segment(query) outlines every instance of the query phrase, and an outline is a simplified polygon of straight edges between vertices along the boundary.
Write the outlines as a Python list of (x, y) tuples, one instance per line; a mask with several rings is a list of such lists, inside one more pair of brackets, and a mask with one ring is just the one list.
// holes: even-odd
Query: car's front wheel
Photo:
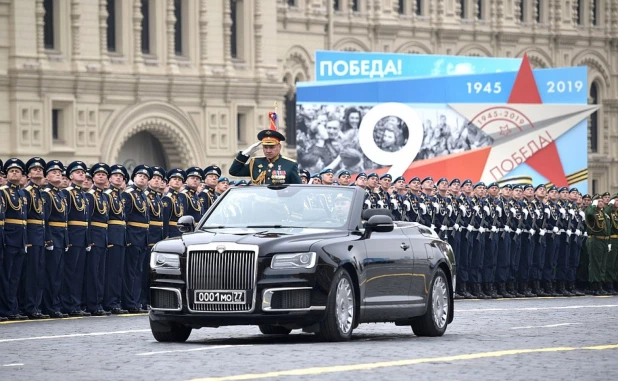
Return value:
[(428, 336), (432, 337), (441, 336), (445, 333), (448, 323), (450, 310), (451, 298), (449, 291), (449, 284), (445, 274), (441, 269), (437, 269), (431, 287), (431, 292), (429, 296), (427, 309), (426, 313), (417, 320), (413, 321), (411, 326), (415, 335), (420, 336)]
[(259, 328), (262, 334), (271, 335), (286, 335), (291, 333), (291, 330), (281, 326), (270, 325), (266, 324), (260, 324)]
[(342, 268), (335, 275), (329, 293), (325, 318), (320, 324), (320, 328), (317, 336), (322, 340), (335, 342), (340, 341), (346, 341), (350, 339), (353, 331), (355, 315), (355, 294), (354, 285), (349, 275), (346, 270)]
[(160, 322), (154, 322), (150, 319), (150, 324), (152, 333), (154, 338), (159, 342), (174, 342), (181, 343), (186, 341), (189, 337), (193, 328), (182, 325), (176, 323)]

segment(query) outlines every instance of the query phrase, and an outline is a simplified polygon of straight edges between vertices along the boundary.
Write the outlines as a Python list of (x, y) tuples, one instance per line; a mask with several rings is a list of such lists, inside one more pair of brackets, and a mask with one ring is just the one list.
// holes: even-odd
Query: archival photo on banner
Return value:
[(417, 78), (325, 81), (298, 84), (296, 117), (297, 137), (297, 158), (301, 167), (315, 173), (327, 167), (337, 172), (346, 169), (353, 173), (366, 172), (389, 173), (395, 177), (401, 175), (407, 178), (428, 176), (467, 179), (474, 181), (543, 184), (562, 186), (576, 186), (583, 192), (587, 192), (587, 119), (598, 107), (587, 103), (587, 69), (583, 67), (532, 70), (525, 57), (515, 70), (444, 76), (429, 76)]

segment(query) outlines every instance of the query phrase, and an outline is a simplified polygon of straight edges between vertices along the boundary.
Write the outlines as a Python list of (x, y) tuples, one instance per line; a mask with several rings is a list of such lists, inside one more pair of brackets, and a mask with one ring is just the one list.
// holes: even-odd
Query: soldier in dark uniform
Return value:
[(576, 280), (580, 289), (584, 291), (588, 295), (591, 290), (589, 278), (589, 258), (586, 241), (588, 240), (588, 232), (585, 226), (585, 211), (592, 202), (592, 196), (586, 194), (582, 196), (582, 203), (578, 211), (584, 223), (581, 238), (582, 244), (579, 261), (576, 273)]
[(405, 189), (406, 181), (405, 177), (399, 175), (393, 182), (395, 190), (391, 196), (391, 200), (393, 217), (396, 220), (403, 221), (407, 221), (407, 212), (411, 206), (409, 202), (408, 195), (408, 191)]
[(0, 316), (13, 320), (28, 320), (27, 316), (19, 315), (18, 292), (26, 252), (27, 236), (26, 228), (27, 212), (26, 198), (20, 188), (20, 182), (26, 171), (25, 165), (20, 159), (12, 158), (4, 162), (3, 171), (7, 176), (8, 184), (0, 187), (0, 194), (6, 207), (4, 223), (4, 253), (0, 277)]
[(420, 199), (421, 201), (420, 206), (423, 213), (422, 220), (422, 224), (437, 232), (437, 228), (435, 224), (437, 219), (437, 215), (439, 212), (439, 205), (436, 200), (432, 195), (433, 191), (434, 181), (432, 177), (428, 176), (423, 179), (420, 184), (422, 193), (420, 195)]
[[(515, 297), (524, 297), (524, 294), (519, 292), (517, 281), (517, 277), (519, 269), (519, 265), (521, 258), (521, 243), (523, 239), (528, 239), (528, 234), (524, 234), (525, 225), (524, 224), (524, 217), (521, 200), (523, 195), (523, 187), (520, 185), (512, 185), (511, 197), (508, 203), (508, 208), (510, 213), (505, 226), (505, 237), (501, 239), (508, 239), (507, 234), (511, 236), (510, 251), (510, 264), (507, 283), (506, 287), (508, 292)], [(509, 226), (510, 232), (506, 233), (506, 226)]]
[(202, 202), (199, 197), (197, 191), (199, 184), (203, 178), (203, 172), (201, 168), (197, 167), (192, 167), (186, 170), (186, 183), (184, 189), (180, 191), (179, 198), (182, 204), (184, 212), (184, 215), (189, 215), (193, 217), (196, 224), (199, 222), (204, 213), (204, 210)]
[(608, 255), (611, 230), (611, 222), (610, 217), (604, 211), (605, 204), (602, 198), (597, 195), (593, 198), (592, 204), (585, 209), (585, 218), (588, 235), (586, 242), (589, 259), (589, 279), (591, 283), (592, 291), (592, 295), (598, 296), (607, 294), (602, 287), (602, 283), (605, 279), (605, 267)]
[[(298, 164), (293, 160), (280, 155), (281, 147), (281, 142), (286, 140), (282, 134), (275, 130), (266, 129), (260, 132), (257, 137), (259, 141), (237, 155), (229, 170), (230, 175), (241, 177), (249, 176), (252, 184), (256, 185), (265, 184), (301, 184), (301, 180), (299, 174)], [(265, 157), (255, 158), (250, 158), (251, 155), (258, 150), (261, 144)]]
[(453, 213), (453, 208), (451, 200), (448, 195), (448, 179), (443, 177), (436, 182), (437, 192), (435, 197), (437, 202), (439, 205), (439, 211), (437, 217), (436, 216), (437, 228), (439, 229), (438, 234), (443, 241), (448, 241), (449, 232), (452, 228), (451, 217)]
[(483, 195), (486, 186), (483, 182), (479, 182), (474, 185), (473, 190), (474, 194), (470, 202), (470, 207), (472, 208), (470, 222), (468, 226), (468, 232), (471, 234), (466, 233), (467, 240), (469, 245), (469, 256), (470, 264), (469, 277), (472, 288), (471, 293), (478, 298), (485, 299), (488, 297), (481, 288), (481, 284), (484, 280), (482, 277), (482, 272), (486, 237), (485, 233), (486, 221), (489, 217), (489, 213), (485, 212), (487, 207)]
[[(457, 265), (457, 276), (459, 279), (456, 286), (460, 287), (458, 294), (469, 300), (474, 297), (470, 292), (471, 291), (469, 274), (470, 268), (470, 258), (471, 242), (470, 236), (474, 236), (467, 230), (463, 229), (471, 225), (472, 209), (470, 198), (464, 192), (460, 192), (456, 202), (458, 217), (454, 225), (459, 225), (459, 239), (460, 241), (458, 245), (459, 261), (456, 261)], [(472, 186), (471, 180), (466, 179), (461, 183), (461, 187), (467, 189)], [(451, 183), (456, 180), (455, 178)]]
[(43, 203), (41, 196), (41, 187), (43, 183), (45, 161), (39, 157), (32, 157), (26, 164), (26, 170), (30, 180), (23, 190), (23, 194), (26, 198), (27, 212), (27, 253), (24, 261), (20, 286), (20, 310), (31, 319), (40, 319), (49, 318), (48, 314), (42, 314), (40, 309), (41, 305), (44, 283), (45, 255), (45, 221)]
[(63, 312), (73, 316), (90, 316), (90, 314), (81, 310), (82, 294), (86, 255), (90, 250), (88, 239), (88, 203), (81, 186), (85, 178), (86, 166), (82, 161), (75, 161), (69, 164), (66, 171), (72, 182), (70, 186), (62, 190), (63, 196), (67, 201), (69, 249), (64, 255), (64, 270), (61, 297)]
[(40, 193), (43, 200), (45, 220), (45, 280), (44, 292), (42, 300), (42, 312), (49, 315), (53, 318), (62, 318), (69, 316), (61, 312), (60, 296), (63, 274), (63, 256), (69, 245), (69, 239), (67, 227), (67, 202), (59, 187), (62, 183), (63, 164), (58, 159), (46, 162), (45, 173), (48, 184)]
[(182, 216), (184, 212), (183, 205), (180, 199), (180, 191), (185, 181), (185, 171), (178, 168), (170, 170), (167, 174), (167, 176), (169, 187), (169, 191), (164, 195), (162, 200), (163, 210), (163, 234), (164, 238), (171, 238), (180, 236), (183, 234), (178, 230), (177, 223), (178, 219)]
[[(2, 269), (4, 254), (4, 248), (5, 244), (4, 239), (4, 227), (5, 219), (6, 205), (4, 197), (0, 196), (0, 287), (3, 286), (2, 279)], [(3, 163), (0, 159), (0, 188), (4, 186), (5, 179), (3, 171)], [(0, 290), (0, 306), (2, 303), (4, 290)], [(9, 320), (4, 316), (0, 316), (0, 322)]]
[(515, 217), (513, 212), (512, 187), (510, 184), (504, 184), (501, 189), (501, 194), (496, 209), (499, 217), (498, 222), (499, 227), (498, 238), (497, 264), (495, 278), (495, 283), (498, 295), (507, 298), (511, 298), (515, 297), (508, 286), (510, 281), (510, 273), (512, 258), (512, 246), (516, 238), (514, 232), (515, 230), (511, 228), (514, 224)]
[(536, 244), (535, 234), (537, 233), (536, 228), (536, 208), (534, 204), (534, 187), (529, 184), (523, 186), (523, 197), (520, 202), (522, 213), (522, 228), (523, 232), (521, 240), (520, 259), (517, 275), (519, 293), (527, 297), (533, 297), (537, 295), (531, 292), (533, 283), (531, 275), (534, 252)]
[(96, 163), (89, 170), (93, 183), (91, 188), (85, 195), (88, 201), (89, 207), (88, 220), (89, 218), (89, 244), (90, 250), (86, 256), (84, 291), (84, 300), (85, 310), (95, 316), (104, 316), (108, 313), (102, 307), (104, 296), (105, 266), (108, 241), (109, 198), (104, 193), (105, 189), (111, 170), (107, 164), (103, 163)]
[(376, 191), (378, 184), (378, 178), (379, 178), (377, 174), (372, 172), (366, 176), (367, 180), (365, 188), (365, 192), (363, 209), (374, 209), (378, 207), (378, 197)]
[(342, 170), (338, 175), (338, 180), (339, 184), (343, 186), (347, 186), (350, 185), (351, 179), (351, 173), (347, 170)]
[(127, 310), (122, 309), (121, 297), (123, 288), (124, 270), (125, 254), (127, 241), (126, 228), (126, 218), (123, 203), (121, 187), (129, 180), (129, 175), (127, 169), (121, 165), (114, 165), (110, 167), (110, 187), (103, 192), (108, 199), (109, 211), (109, 216), (107, 234), (108, 245), (106, 257), (103, 308), (106, 311), (111, 311), (112, 314), (127, 314)]
[(216, 166), (212, 165), (205, 168), (203, 173), (204, 177), (205, 186), (203, 190), (199, 193), (198, 197), (203, 205), (203, 214), (213, 205), (215, 201), (217, 196), (215, 190), (218, 180), (221, 175), (221, 169)]
[(573, 233), (575, 229), (574, 210), (574, 206), (569, 199), (569, 187), (562, 187), (558, 190), (560, 197), (556, 203), (559, 213), (560, 227), (559, 247), (557, 251), (557, 255), (555, 275), (556, 287), (556, 293), (563, 296), (575, 296), (568, 290), (568, 278), (570, 246), (573, 239), (575, 238)]
[(150, 219), (148, 234), (148, 249), (142, 264), (142, 287), (140, 295), (140, 304), (142, 309), (147, 310), (149, 303), (149, 289), (150, 253), (152, 247), (158, 242), (165, 238), (163, 224), (163, 212), (162, 195), (159, 191), (161, 184), (166, 177), (166, 170), (159, 166), (152, 166), (151, 169), (152, 176), (149, 182), (149, 186), (144, 192), (147, 199)]
[(614, 287), (614, 281), (618, 281), (618, 206), (617, 197), (618, 199), (618, 194), (615, 194), (610, 200), (608, 204), (605, 208), (605, 214), (610, 217), (608, 222), (611, 226), (610, 231), (610, 238), (609, 242), (611, 247), (607, 255), (604, 284), (603, 285), (603, 289), (610, 295), (616, 295), (617, 293)]
[(583, 246), (585, 227), (585, 213), (577, 204), (577, 199), (579, 198), (580, 194), (577, 188), (571, 188), (569, 191), (569, 197), (572, 204), (573, 212), (569, 209), (568, 211), (571, 216), (572, 220), (571, 228), (573, 233), (569, 247), (569, 258), (567, 279), (568, 287), (567, 285), (568, 291), (577, 296), (584, 296), (585, 294), (576, 287), (577, 273)]
[(149, 179), (153, 176), (150, 167), (146, 165), (137, 165), (132, 174), (133, 185), (126, 188), (122, 195), (123, 202), (127, 224), (127, 245), (125, 255), (125, 261), (123, 285), (122, 302), (123, 308), (127, 310), (131, 313), (136, 313), (147, 312), (141, 308), (140, 301), (140, 296), (142, 288), (142, 276), (148, 276), (148, 274), (143, 274), (143, 268), (144, 258), (148, 253), (148, 240), (149, 218), (148, 202), (144, 192), (147, 188)]

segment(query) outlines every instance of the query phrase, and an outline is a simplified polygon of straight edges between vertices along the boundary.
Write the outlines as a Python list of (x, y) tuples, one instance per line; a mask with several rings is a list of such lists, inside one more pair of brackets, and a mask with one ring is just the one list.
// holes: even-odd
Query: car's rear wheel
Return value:
[(288, 335), (293, 330), (280, 326), (270, 325), (264, 324), (260, 324), (259, 328), (262, 334), (271, 335)]
[(159, 342), (174, 342), (181, 343), (186, 341), (189, 337), (192, 331), (192, 328), (180, 324), (168, 322), (154, 322), (150, 319), (150, 324), (152, 333), (154, 338)]
[(450, 306), (452, 302), (449, 290), (449, 284), (446, 276), (442, 270), (438, 269), (435, 275), (431, 286), (427, 309), (426, 313), (417, 320), (413, 321), (411, 325), (414, 334), (418, 336), (428, 336), (432, 337), (441, 336), (445, 333), (448, 323), (450, 311)]
[(355, 296), (354, 285), (349, 275), (346, 270), (342, 268), (335, 275), (329, 293), (325, 319), (320, 324), (320, 328), (316, 335), (322, 340), (335, 342), (340, 341), (346, 341), (351, 338), (354, 326), (355, 312)]

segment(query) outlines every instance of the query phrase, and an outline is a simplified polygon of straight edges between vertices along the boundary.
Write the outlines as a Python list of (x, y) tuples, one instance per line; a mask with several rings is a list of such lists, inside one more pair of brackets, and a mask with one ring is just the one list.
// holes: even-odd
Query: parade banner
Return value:
[(500, 58), (412, 54), (378, 53), (327, 51), (315, 51), (315, 75), (316, 81), (340, 81), (397, 78), (416, 78), (421, 77), (478, 74), (501, 72), (517, 71), (522, 63), (522, 58)]
[(390, 173), (393, 177), (404, 175), (407, 179), (426, 176), (469, 179), (473, 181), (554, 184), (558, 186), (576, 186), (583, 192), (587, 192), (587, 117), (598, 108), (587, 104), (587, 69), (583, 67), (533, 70), (525, 57), (518, 71), (422, 78), (384, 80), (299, 83), (297, 89), (297, 155), (300, 166), (314, 173), (326, 167), (338, 171)]

